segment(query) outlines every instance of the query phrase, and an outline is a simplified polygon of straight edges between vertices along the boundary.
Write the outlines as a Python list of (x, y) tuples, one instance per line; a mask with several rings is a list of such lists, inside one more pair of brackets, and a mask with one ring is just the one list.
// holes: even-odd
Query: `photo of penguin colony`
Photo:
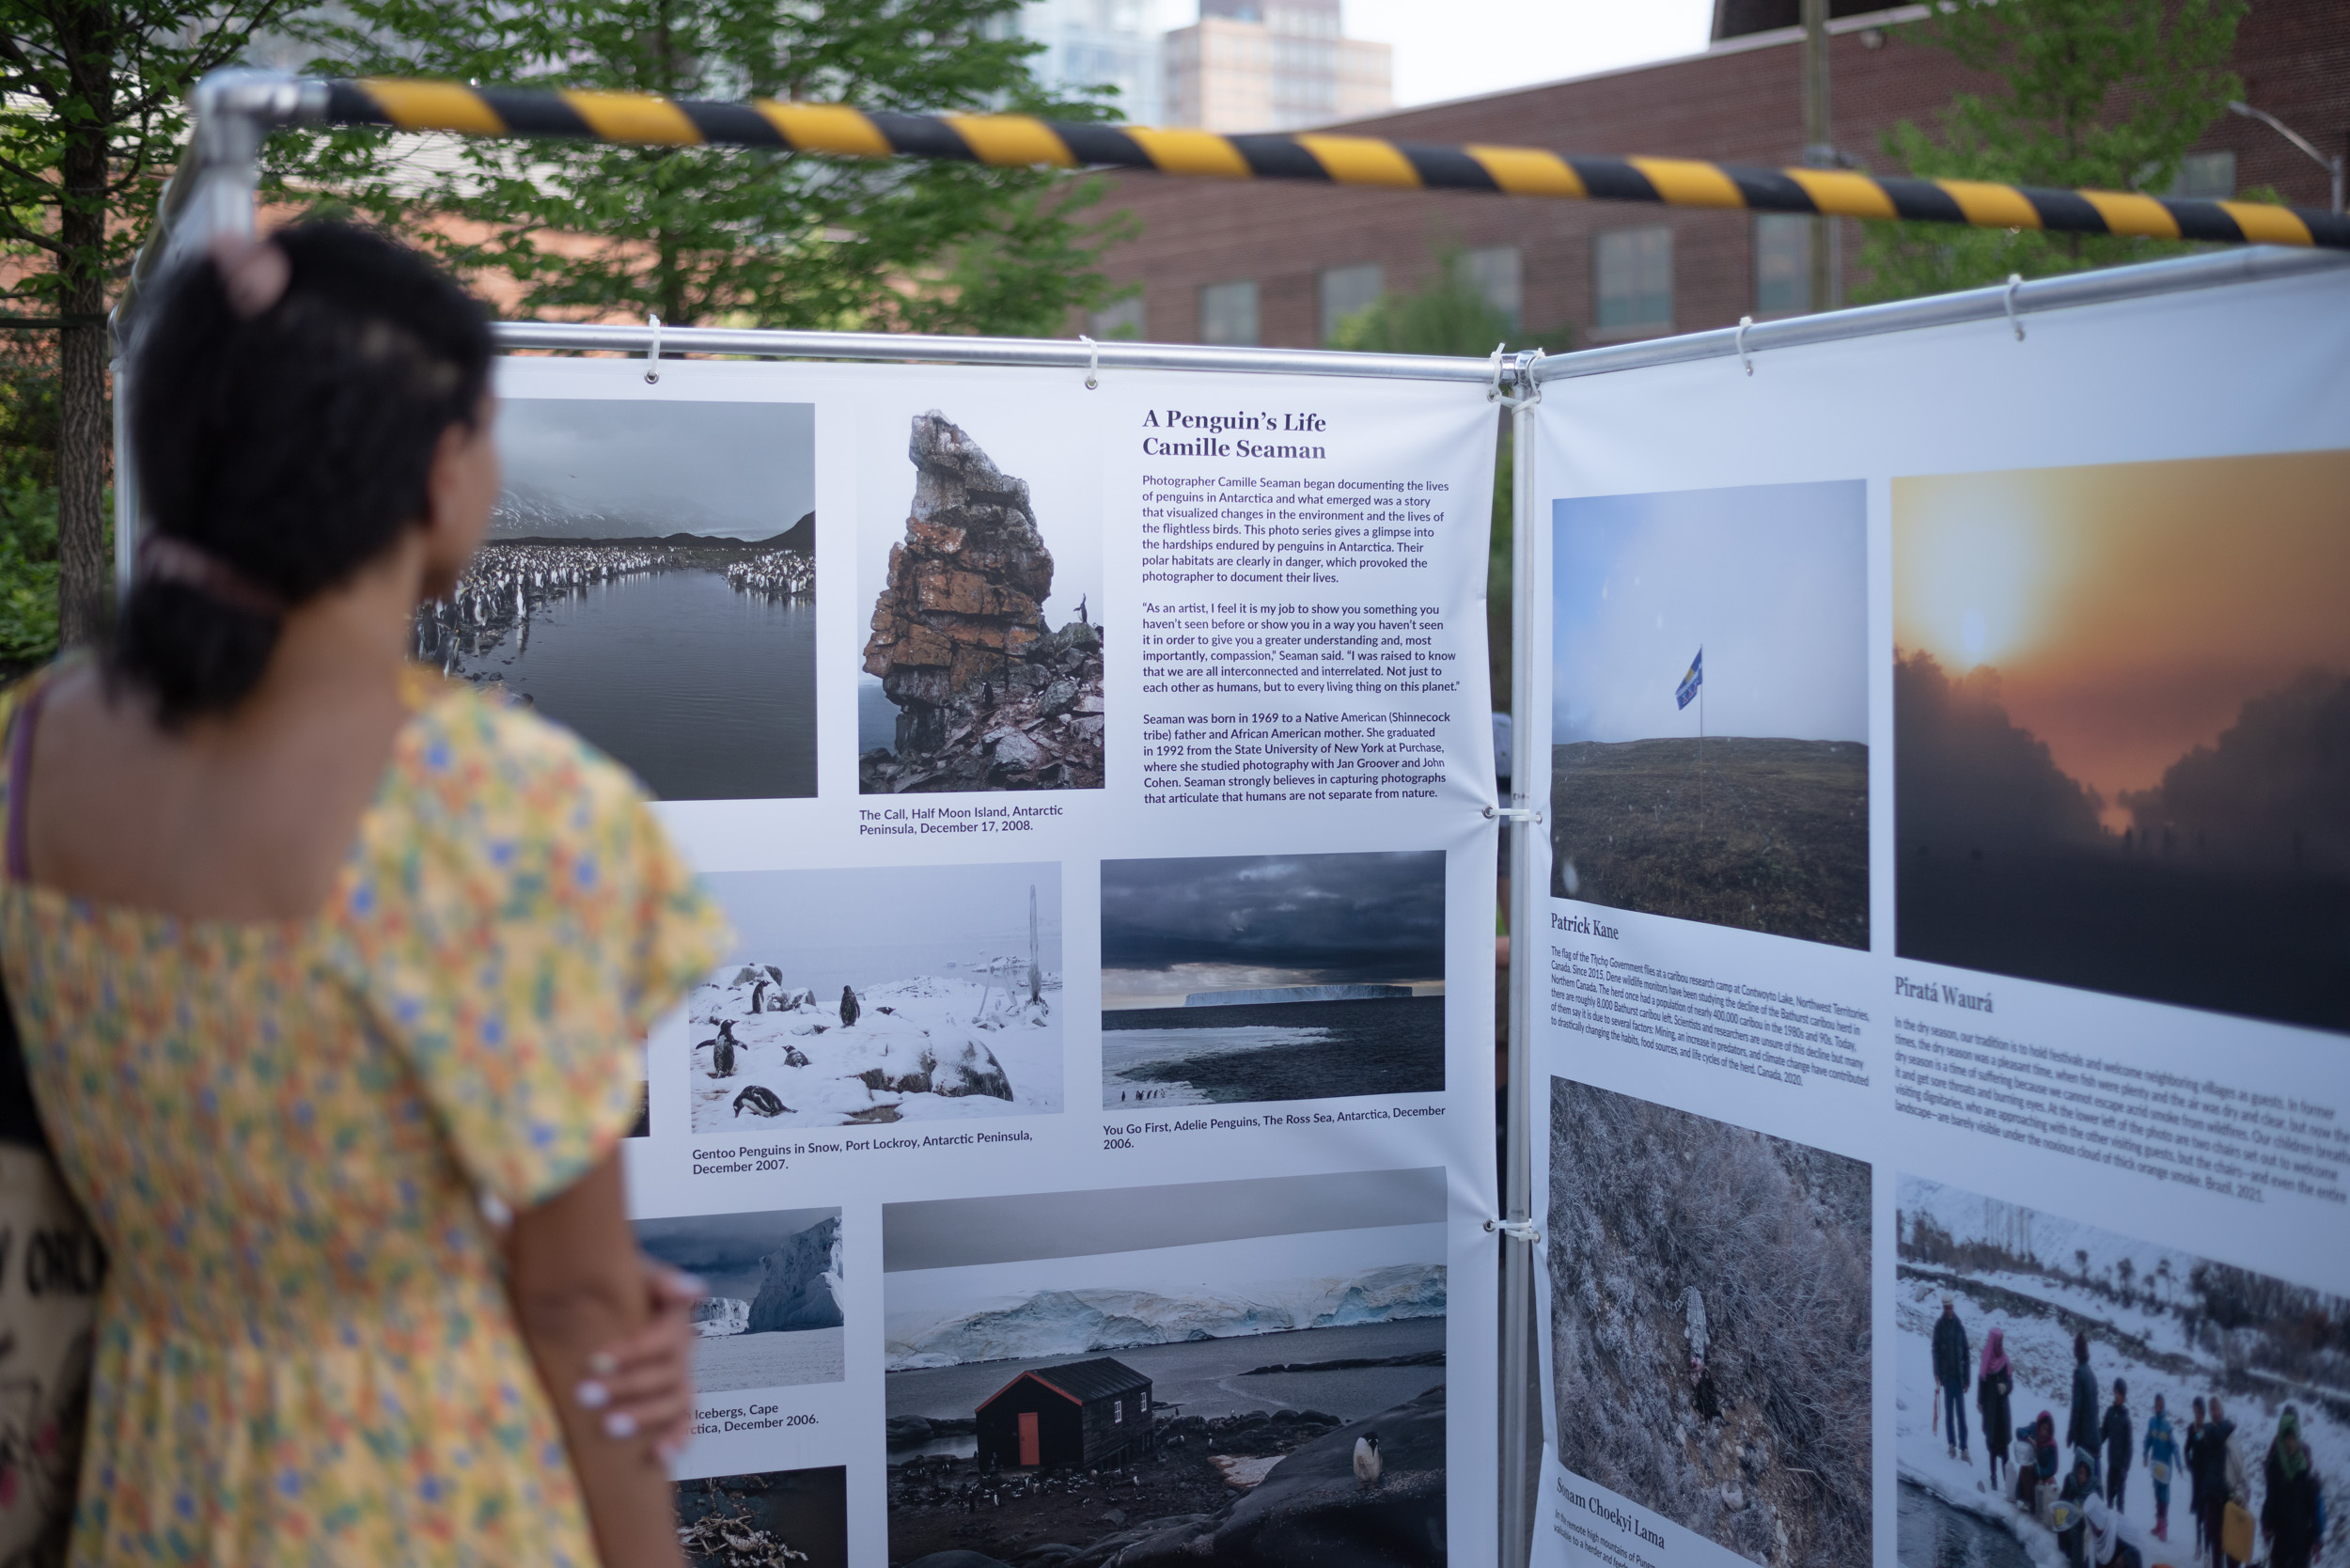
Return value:
[(811, 555), (791, 548), (767, 548), (746, 557), (726, 541), (713, 540), (686, 545), (665, 541), (573, 542), (485, 542), (448, 597), (422, 606), (415, 616), (414, 657), (453, 674), (460, 661), (487, 654), (516, 630), (526, 648), (532, 618), (634, 575), (671, 571), (716, 570), (739, 591), (768, 599), (812, 600), (816, 572)]
[(703, 1134), (767, 1125), (828, 1126), (963, 1118), (989, 1118), (1060, 1109), (1060, 976), (1045, 968), (1037, 946), (1034, 890), (1030, 890), (1030, 950), (944, 964), (946, 973), (820, 986), (793, 983), (779, 964), (748, 963), (728, 966), (696, 990), (691, 1001), (693, 1130)]

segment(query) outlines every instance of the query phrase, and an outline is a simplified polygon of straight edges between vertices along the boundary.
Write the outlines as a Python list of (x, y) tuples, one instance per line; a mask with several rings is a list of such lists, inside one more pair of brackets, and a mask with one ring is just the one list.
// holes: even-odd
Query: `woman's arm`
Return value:
[(622, 1419), (620, 1436), (605, 1429), (613, 1412), (588, 1408), (578, 1396), (599, 1351), (646, 1325), (653, 1310), (625, 1212), (622, 1178), (616, 1153), (595, 1167), (571, 1187), (517, 1217), (512, 1228), (509, 1286), (520, 1327), (561, 1422), (603, 1568), (676, 1568), (681, 1562), (669, 1478), (650, 1434)]

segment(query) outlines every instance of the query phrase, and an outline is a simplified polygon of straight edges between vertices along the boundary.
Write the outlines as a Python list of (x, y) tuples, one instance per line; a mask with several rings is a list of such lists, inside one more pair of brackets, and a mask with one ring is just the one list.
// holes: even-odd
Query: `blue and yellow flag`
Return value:
[(1702, 651), (1701, 646), (1676, 689), (1677, 707), (1684, 710), (1695, 698), (1703, 682), (1702, 665)]

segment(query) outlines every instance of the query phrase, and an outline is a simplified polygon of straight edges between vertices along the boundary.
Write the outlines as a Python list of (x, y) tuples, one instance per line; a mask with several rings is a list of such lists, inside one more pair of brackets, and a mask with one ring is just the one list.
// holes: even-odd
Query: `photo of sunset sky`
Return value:
[(1905, 478), (1893, 480), (1897, 950), (1905, 957), (2337, 1030), (2350, 1024), (2350, 451), (2319, 452)]

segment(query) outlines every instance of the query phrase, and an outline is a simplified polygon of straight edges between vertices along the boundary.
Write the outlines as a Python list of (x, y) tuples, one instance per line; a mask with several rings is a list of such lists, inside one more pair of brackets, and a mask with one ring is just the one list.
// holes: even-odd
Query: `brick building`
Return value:
[[(1237, 183), (1114, 174), (1109, 205), (1131, 209), (1143, 231), (1108, 259), (1110, 276), (1143, 292), (1094, 321), (1096, 336), (1136, 335), (1150, 340), (1317, 346), (1334, 321), (1387, 291), (1420, 287), (1445, 250), (1509, 316), (1534, 333), (1568, 325), (1580, 345), (1717, 327), (1806, 308), (1810, 219), (1740, 212), (1261, 182)], [(1677, 155), (1770, 166), (1799, 163), (1802, 145), (1795, 0), (1717, 0), (1715, 44), (1697, 55), (1351, 121), (1347, 129), (1418, 142), (1533, 145), (1574, 153)], [(1991, 86), (1913, 36), (1924, 7), (1856, 11), (1867, 0), (1838, 0), (1831, 27), (1833, 131), (1837, 146), (1888, 172), (1881, 134), (1904, 118), (1927, 124), (1954, 93)], [(2333, 154), (2350, 152), (2350, 33), (2340, 0), (2254, 0), (2238, 34), (2236, 62), (2248, 99)], [(2327, 205), (2327, 172), (2264, 125), (2231, 115), (2213, 127), (2186, 172), (2183, 194), (2223, 195), (2265, 185), (2297, 206)], [(1858, 249), (1857, 225), (1841, 222), (1841, 261), (1848, 270)]]

